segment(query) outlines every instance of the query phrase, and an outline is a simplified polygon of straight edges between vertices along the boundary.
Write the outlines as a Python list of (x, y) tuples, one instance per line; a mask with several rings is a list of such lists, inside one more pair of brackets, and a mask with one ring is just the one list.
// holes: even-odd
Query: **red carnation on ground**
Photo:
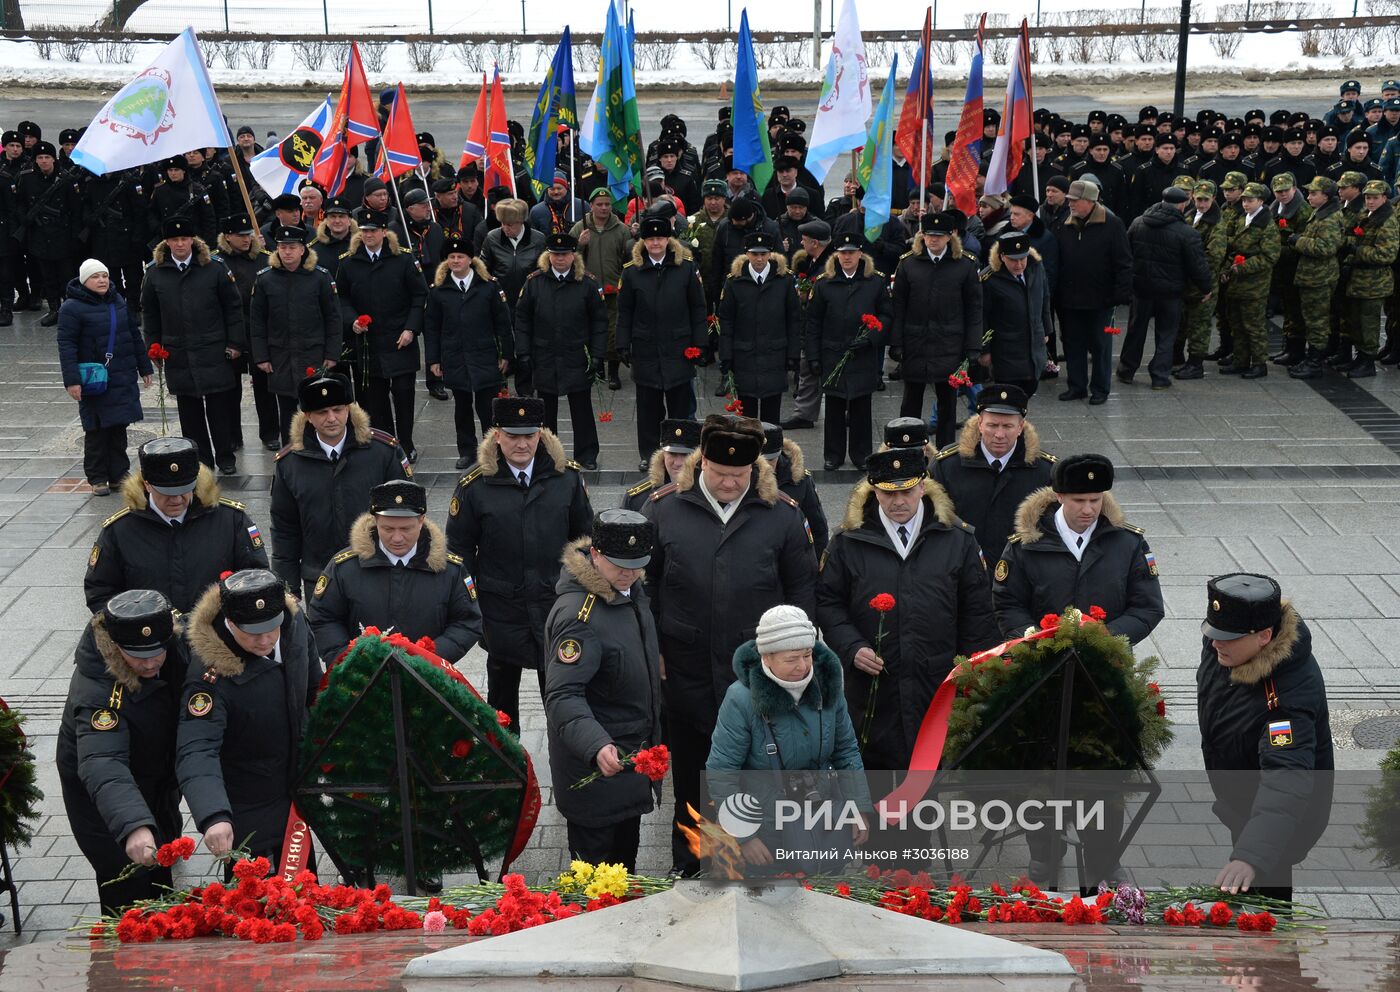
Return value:
[(896, 601), (892, 594), (886, 593), (879, 593), (869, 601), (869, 606), (878, 612), (885, 613), (892, 611), (896, 605)]
[(1190, 901), (1183, 908), (1182, 912), (1185, 924), (1186, 926), (1198, 927), (1203, 923), (1207, 915)]
[(688, 360), (696, 360), (700, 358), (702, 354), (701, 348), (690, 346), (685, 349), (683, 353), (684, 357)]

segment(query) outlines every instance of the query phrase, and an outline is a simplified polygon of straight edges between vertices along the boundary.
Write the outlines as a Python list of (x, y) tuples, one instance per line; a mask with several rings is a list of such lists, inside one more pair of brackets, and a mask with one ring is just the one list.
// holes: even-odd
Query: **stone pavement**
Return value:
[[(1144, 384), (1119, 385), (1104, 406), (1055, 402), (1062, 383), (1045, 382), (1030, 411), (1047, 449), (1060, 455), (1092, 450), (1111, 456), (1120, 468), (1115, 492), (1130, 522), (1145, 528), (1161, 569), (1168, 615), (1142, 650), (1164, 659), (1159, 676), (1178, 737), (1161, 764), (1174, 769), (1199, 766), (1193, 689), (1206, 576), (1234, 569), (1275, 573), (1313, 628), (1316, 652), (1326, 671), (1337, 728), (1400, 708), (1400, 655), (1391, 639), (1400, 635), (1400, 540), (1393, 525), (1400, 488), (1400, 374), (1390, 370), (1361, 385), (1331, 379), (1315, 387), (1274, 371), (1265, 381), (1243, 382), (1214, 375), (1157, 394)], [(94, 882), (67, 829), (52, 761), (74, 644), (88, 618), (80, 589), (86, 558), (102, 520), (118, 508), (117, 498), (92, 498), (81, 484), (81, 435), (73, 403), (61, 389), (53, 334), (28, 313), (0, 334), (0, 618), (9, 648), (0, 657), (0, 695), (28, 715), (47, 798), (35, 845), (17, 853), (25, 940), (56, 937), (81, 915), (96, 911)], [(567, 861), (564, 828), (549, 798), (542, 708), (534, 691), (526, 689), (521, 728), (546, 790), (546, 807), (532, 843), (515, 867), (531, 878), (555, 874)], [(420, 391), (418, 479), (430, 488), (430, 511), (441, 520), (456, 479), (451, 409)], [(613, 506), (637, 475), (630, 388), (604, 398), (616, 404), (616, 419), (602, 427), (601, 471), (589, 479), (595, 508)], [(1382, 875), (1364, 892), (1356, 868), (1348, 878), (1318, 876), (1313, 896), (1337, 916), (1400, 919), (1400, 891)], [(270, 456), (257, 446), (249, 396), (243, 410), (245, 434), (254, 444), (240, 455), (240, 475), (221, 481), (226, 494), (244, 501), (267, 535)], [(645, 821), (640, 871), (663, 874), (670, 864), (666, 822), (655, 814)], [(856, 473), (847, 470), (817, 475), (828, 517), (839, 520)], [(1355, 749), (1349, 734), (1337, 729), (1340, 768), (1374, 768), (1382, 751)], [(154, 398), (147, 394), (147, 422), (132, 431), (133, 447), (160, 429)], [(897, 414), (898, 382), (876, 401), (876, 425)], [(820, 465), (820, 429), (794, 433), (813, 463)], [(478, 687), (484, 682), (484, 657), (478, 649), (461, 666)], [(722, 405), (705, 388), (699, 401), (702, 415)]]

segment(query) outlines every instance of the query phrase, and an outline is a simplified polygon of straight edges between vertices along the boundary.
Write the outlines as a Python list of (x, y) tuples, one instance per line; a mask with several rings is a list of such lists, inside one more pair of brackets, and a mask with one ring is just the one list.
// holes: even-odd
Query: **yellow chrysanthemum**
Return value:
[(628, 877), (626, 868), (620, 864), (599, 864), (593, 871), (592, 880), (585, 889), (585, 895), (589, 898), (597, 898), (606, 893), (619, 898), (626, 893), (628, 886)]

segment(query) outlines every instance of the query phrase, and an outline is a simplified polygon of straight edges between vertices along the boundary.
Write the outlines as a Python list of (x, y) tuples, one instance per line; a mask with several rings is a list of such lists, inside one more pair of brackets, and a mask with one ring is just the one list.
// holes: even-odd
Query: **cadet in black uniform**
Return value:
[[(604, 510), (593, 520), (592, 533), (565, 546), (555, 602), (545, 625), (545, 703), (552, 779), (562, 786), (555, 792), (561, 813), (565, 817), (571, 858), (597, 863), (620, 863), (635, 870), (641, 816), (655, 808), (660, 798), (660, 783), (652, 783), (642, 774), (623, 772), (622, 757), (661, 741), (660, 656), (655, 627), (641, 580), (654, 543), (655, 525), (637, 512), (620, 510)], [(604, 776), (580, 790), (562, 787), (595, 771)]]
[(519, 685), (522, 669), (536, 669), (543, 693), (545, 651), (544, 624), (555, 597), (560, 554), (567, 543), (590, 532), (593, 514), (579, 464), (566, 459), (558, 438), (543, 425), (546, 406), (540, 398), (495, 398), (492, 407), (493, 430), (481, 441), (477, 465), (459, 481), (449, 506), (448, 546), (463, 558), (479, 582), (487, 652), (488, 703), (511, 716), (513, 730), (519, 727)]
[(88, 608), (96, 613), (115, 593), (134, 588), (156, 589), (168, 598), (176, 610), (186, 614), (200, 595), (223, 571), (267, 567), (267, 556), (259, 529), (248, 516), (242, 503), (222, 497), (211, 471), (200, 464), (195, 443), (186, 438), (165, 437), (146, 442), (138, 451), (139, 470), (125, 478), (121, 491), (125, 506), (107, 519), (90, 553), (84, 588)]
[(66, 283), (73, 275), (79, 260), (78, 232), (81, 206), (78, 186), (73, 177), (64, 175), (57, 167), (55, 147), (48, 142), (41, 141), (34, 146), (33, 167), (20, 173), (15, 184), (18, 222), (13, 236), (22, 242), (31, 264), (31, 284), (41, 293), (49, 309), (40, 320), (41, 327), (55, 326)]
[(1310, 630), (1293, 606), (1282, 598), (1278, 582), (1266, 576), (1237, 573), (1210, 579), (1201, 661), (1196, 677), (1203, 758), (1216, 799), (1214, 810), (1232, 835), (1231, 860), (1218, 873), (1213, 883), (1231, 894), (1243, 891), (1285, 900), (1292, 899), (1292, 866), (1302, 861), (1327, 826), (1332, 798), (1333, 746), (1324, 678), (1312, 650)]
[[(181, 836), (180, 794), (175, 775), (175, 744), (180, 694), (188, 659), (176, 632), (170, 601), (154, 590), (134, 589), (113, 596), (85, 630), (75, 652), (75, 664), (59, 733), (56, 757), (65, 810), (77, 844), (95, 871), (103, 914), (116, 914), (138, 900), (157, 898), (172, 885), (171, 870), (155, 865), (156, 847)], [(132, 862), (147, 868), (120, 882), (112, 882)]]
[(967, 420), (957, 444), (939, 450), (930, 474), (950, 495), (960, 517), (973, 526), (985, 558), (990, 562), (997, 560), (1013, 530), (1016, 512), (1028, 495), (1049, 485), (1056, 456), (1041, 451), (1039, 435), (1026, 418), (1028, 399), (1023, 389), (1011, 384), (986, 384), (978, 395), (977, 414)]
[(649, 460), (647, 479), (627, 490), (621, 508), (641, 512), (654, 491), (676, 480), (690, 454), (699, 448), (701, 425), (698, 421), (684, 419), (665, 419), (661, 424), (660, 447)]
[(1087, 614), (1091, 606), (1099, 606), (1108, 614), (1104, 622), (1111, 634), (1125, 635), (1133, 645), (1146, 638), (1165, 615), (1156, 561), (1141, 529), (1127, 524), (1112, 494), (1113, 464), (1097, 454), (1082, 454), (1054, 463), (1051, 486), (1030, 493), (1016, 513), (1015, 528), (993, 570), (993, 595), (1001, 629), (1008, 638), (1020, 636), (1048, 613), (1059, 614), (1071, 605)]
[(393, 629), (413, 641), (425, 636), (434, 641), (435, 653), (449, 663), (458, 662), (481, 638), (481, 615), (476, 603), (476, 585), (461, 557), (449, 551), (442, 529), (426, 518), (427, 500), (425, 488), (405, 479), (375, 485), (370, 496), (370, 509), (351, 525), (348, 547), (331, 558), (315, 585), (308, 613), (322, 656), (329, 665), (365, 626)]
[(805, 465), (803, 452), (796, 442), (785, 437), (781, 426), (763, 422), (765, 440), (762, 454), (773, 466), (779, 489), (795, 501), (804, 514), (816, 557), (820, 561), (829, 541), (829, 526), (819, 498), (815, 482)]
[[(280, 580), (267, 569), (249, 569), (229, 574), (206, 591), (188, 618), (186, 637), (190, 653), (177, 734), (176, 768), (181, 788), (207, 849), (218, 857), (238, 843), (255, 856), (266, 856), (277, 871), (291, 804), (291, 791), (307, 717), (323, 672), (311, 631), (297, 601), (287, 594)], [(315, 854), (308, 854), (306, 865), (315, 870)]]
[(347, 545), (351, 524), (369, 503), (372, 489), (383, 482), (412, 478), (406, 456), (391, 435), (371, 428), (368, 414), (353, 400), (350, 379), (337, 373), (319, 373), (304, 378), (298, 388), (299, 411), (291, 421), (291, 443), (277, 454), (271, 491), (272, 568), (295, 594), (301, 593), (303, 581), (310, 590), (332, 556)]

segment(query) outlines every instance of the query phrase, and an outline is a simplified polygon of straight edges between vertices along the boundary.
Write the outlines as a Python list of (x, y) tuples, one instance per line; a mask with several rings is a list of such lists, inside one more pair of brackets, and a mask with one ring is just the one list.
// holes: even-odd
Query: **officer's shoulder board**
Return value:
[(446, 553), (446, 558), (449, 563), (460, 566), (464, 564), (464, 559), (460, 556), (450, 551)]
[(259, 276), (267, 272), (272, 271), (273, 267), (269, 265), (259, 269), (255, 275)]
[(356, 553), (352, 550), (347, 548), (334, 555), (330, 561), (330, 564), (338, 564), (355, 557)]
[(274, 457), (274, 462), (279, 461), (293, 450), (292, 445), (288, 444), (279, 450)]
[(1014, 534), (1008, 537), (1008, 544), (1016, 544), (1021, 543), (1021, 536), (1018, 534)]
[(914, 257), (920, 253), (912, 248), (908, 251), (907, 251), (899, 256), (900, 260), (902, 260), (905, 258)]
[(633, 260), (629, 260), (623, 264), (623, 268), (624, 270), (628, 268), (635, 267), (637, 263)]
[(1120, 525), (1122, 529), (1141, 536), (1145, 536), (1145, 530), (1139, 527), (1124, 523), (1125, 524)]
[(572, 470), (580, 472), (584, 471), (583, 465), (576, 461), (570, 459), (566, 461), (566, 467)]
[(458, 485), (464, 487), (469, 485), (481, 476), (483, 467), (479, 464), (472, 468), (469, 472), (460, 479)]
[(542, 271), (540, 269), (536, 268), (529, 273), (526, 277), (527, 282), (536, 278), (541, 275), (542, 275)]
[(800, 510), (800, 505), (797, 500), (785, 492), (779, 490), (777, 494), (780, 500), (785, 502), (792, 507)]
[(952, 444), (938, 451), (935, 455), (935, 460), (940, 461), (958, 454), (960, 450), (956, 444)]
[(650, 490), (654, 485), (652, 480), (648, 479), (643, 482), (633, 487), (626, 492), (626, 496), (633, 497), (638, 496)]
[(102, 524), (104, 529), (131, 512), (129, 507), (124, 507), (105, 519)]
[(370, 433), (371, 438), (374, 440), (392, 447), (397, 445), (397, 441), (394, 435), (375, 428), (371, 428)]
[(576, 619), (581, 622), (585, 623), (589, 622), (592, 610), (597, 598), (594, 593), (588, 593), (585, 597), (577, 614)]
[(222, 505), (230, 507), (240, 511), (246, 511), (246, 505), (243, 503), (230, 498), (221, 496), (218, 501)]
[(672, 493), (678, 490), (675, 482), (670, 482), (655, 491), (650, 498), (650, 501), (655, 502)]
[(961, 256), (964, 259), (971, 261), (975, 264), (980, 263), (980, 259), (974, 254), (964, 250)]

